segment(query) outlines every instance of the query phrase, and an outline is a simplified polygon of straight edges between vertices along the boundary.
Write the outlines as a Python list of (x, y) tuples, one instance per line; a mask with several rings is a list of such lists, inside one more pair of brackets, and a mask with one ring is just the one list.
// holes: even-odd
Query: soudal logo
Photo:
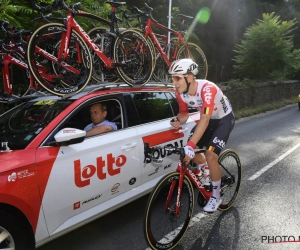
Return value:
[(81, 169), (81, 164), (80, 160), (75, 160), (74, 163), (74, 174), (75, 184), (76, 186), (81, 188), (90, 185), (90, 178), (96, 174), (97, 172), (97, 175), (98, 179), (102, 180), (106, 179), (107, 175), (112, 176), (119, 174), (121, 170), (120, 168), (125, 165), (127, 159), (124, 155), (120, 155), (115, 158), (112, 154), (108, 154), (107, 157), (106, 161), (101, 157), (96, 158), (96, 166), (92, 165), (88, 165), (82, 168)]
[(228, 110), (228, 108), (223, 97), (222, 98), (220, 101), (221, 102), (224, 113), (226, 113)]
[(218, 144), (216, 145), (222, 148), (226, 147), (225, 146), (225, 142), (224, 141), (219, 139), (216, 137), (213, 139), (213, 143)]
[(205, 86), (203, 92), (204, 90), (204, 101), (208, 104), (212, 103), (211, 102), (212, 95), (211, 90), (211, 86)]
[[(172, 154), (172, 152), (168, 152), (163, 148), (164, 149), (159, 148), (161, 149), (155, 149), (155, 150), (151, 152), (153, 153), (144, 151), (144, 162), (147, 163), (151, 163), (152, 161), (151, 156), (150, 158), (151, 154), (154, 159), (159, 159), (164, 158)], [(183, 140), (180, 140), (178, 144), (178, 142), (176, 142), (173, 144), (168, 144), (165, 146), (182, 147), (183, 147)], [(180, 143), (180, 146), (179, 145)]]

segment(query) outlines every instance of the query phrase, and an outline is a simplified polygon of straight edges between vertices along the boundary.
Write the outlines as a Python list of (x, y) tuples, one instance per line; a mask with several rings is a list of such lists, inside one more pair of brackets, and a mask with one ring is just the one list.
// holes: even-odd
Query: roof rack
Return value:
[(101, 90), (109, 88), (120, 87), (132, 87), (136, 88), (141, 87), (173, 87), (172, 83), (168, 82), (147, 82), (146, 84), (142, 85), (135, 85), (131, 86), (127, 84), (124, 82), (113, 82), (109, 83), (101, 83), (94, 85), (86, 87), (87, 90), (90, 89), (89, 93), (95, 92)]
[(13, 94), (6, 97), (0, 97), (1, 100), (5, 102), (3, 103), (11, 104), (15, 103), (19, 101), (25, 101), (30, 99), (34, 99), (38, 97), (48, 96), (52, 94), (48, 93), (37, 91), (36, 92), (23, 96), (17, 96)]
[[(108, 89), (122, 87), (132, 87), (136, 88), (141, 87), (173, 87), (172, 83), (168, 82), (154, 82), (152, 81), (147, 83), (143, 85), (135, 85), (131, 86), (124, 82), (113, 82), (97, 83), (90, 85), (89, 85), (82, 91), (87, 91), (88, 93), (92, 93), (98, 91)], [(79, 93), (69, 93), (62, 96), (62, 99), (67, 99)]]

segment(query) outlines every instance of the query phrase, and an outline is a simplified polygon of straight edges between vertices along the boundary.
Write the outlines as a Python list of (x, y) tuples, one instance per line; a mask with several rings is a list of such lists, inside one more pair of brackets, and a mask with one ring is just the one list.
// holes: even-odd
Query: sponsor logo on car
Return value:
[(17, 178), (17, 174), (14, 172), (12, 174), (8, 176), (8, 181), (10, 182), (14, 182)]
[(131, 178), (129, 181), (129, 185), (132, 185), (136, 183), (136, 178), (134, 177), (135, 178)]
[(103, 157), (97, 157), (96, 160), (97, 165), (96, 166), (92, 165), (88, 165), (82, 168), (81, 167), (81, 161), (79, 160), (75, 160), (74, 163), (74, 175), (75, 185), (80, 188), (90, 185), (91, 177), (95, 175), (97, 172), (97, 175), (98, 179), (103, 180), (107, 178), (107, 173), (109, 176), (113, 176), (119, 174), (121, 171), (121, 167), (125, 165), (127, 159), (126, 159), (125, 155), (120, 155), (114, 158), (112, 154), (108, 154), (106, 160), (107, 161), (103, 160)]
[(115, 194), (119, 192), (119, 189), (120, 183), (116, 183), (116, 185), (115, 183), (111, 190), (112, 194)]
[(74, 129), (65, 129), (64, 128), (63, 133), (74, 133), (77, 131)]
[[(145, 156), (144, 161), (146, 163), (150, 163), (152, 162), (152, 158), (157, 159), (164, 158), (172, 154), (171, 152), (167, 152), (164, 148), (159, 148), (161, 149), (156, 149), (152, 152), (146, 152), (145, 150), (144, 155)], [(174, 142), (174, 144), (168, 144), (165, 146), (182, 147), (183, 147), (183, 140), (178, 141), (180, 142)], [(180, 146), (179, 145), (180, 143)]]

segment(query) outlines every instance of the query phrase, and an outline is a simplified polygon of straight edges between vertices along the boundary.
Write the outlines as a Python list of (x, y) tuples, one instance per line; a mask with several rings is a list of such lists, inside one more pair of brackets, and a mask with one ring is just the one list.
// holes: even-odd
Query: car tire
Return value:
[(27, 233), (24, 226), (22, 224), (16, 217), (9, 213), (2, 211), (0, 211), (0, 236), (2, 233), (2, 235), (6, 234), (6, 238), (1, 241), (0, 242), (0, 249), (4, 249), (8, 248), (9, 249), (22, 250), (26, 250), (33, 249), (28, 247), (28, 240), (30, 239), (26, 239)]
[(300, 102), (298, 102), (298, 106), (300, 110)]

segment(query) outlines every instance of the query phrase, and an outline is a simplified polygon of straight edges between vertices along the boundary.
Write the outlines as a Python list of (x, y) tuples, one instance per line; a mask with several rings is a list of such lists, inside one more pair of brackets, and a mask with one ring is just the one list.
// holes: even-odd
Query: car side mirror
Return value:
[(69, 145), (83, 142), (86, 136), (86, 131), (80, 130), (81, 129), (69, 128), (65, 128), (61, 130), (54, 136), (55, 142), (50, 143), (57, 143), (55, 144), (61, 146), (65, 146)]

